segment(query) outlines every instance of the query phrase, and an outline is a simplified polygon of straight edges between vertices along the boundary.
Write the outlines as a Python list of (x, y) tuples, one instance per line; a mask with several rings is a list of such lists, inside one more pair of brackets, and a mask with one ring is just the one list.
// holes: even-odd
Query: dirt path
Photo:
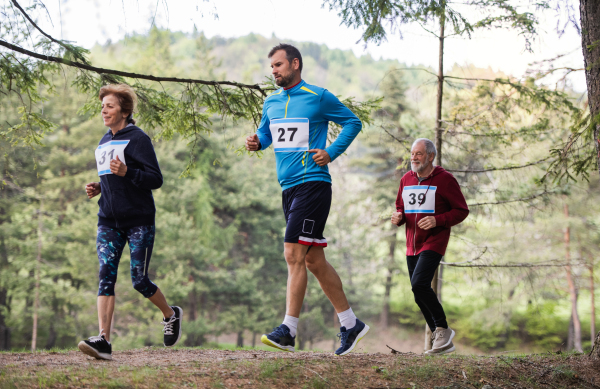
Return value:
[(77, 351), (28, 353), (0, 353), (0, 388), (178, 388), (182, 387), (245, 388), (423, 388), (474, 388), (481, 389), (526, 387), (537, 388), (579, 387), (600, 389), (600, 362), (581, 355), (567, 354), (543, 354), (519, 356), (456, 356), (429, 357), (413, 354), (356, 353), (340, 358), (329, 353), (303, 352), (292, 353), (261, 351), (229, 351), (225, 350), (144, 348), (137, 350), (115, 352), (113, 361), (97, 361)]

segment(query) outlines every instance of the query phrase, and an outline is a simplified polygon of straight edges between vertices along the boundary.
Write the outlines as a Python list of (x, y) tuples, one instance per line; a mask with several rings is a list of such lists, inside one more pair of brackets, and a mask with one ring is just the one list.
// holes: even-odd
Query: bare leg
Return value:
[(334, 307), (337, 313), (343, 312), (349, 309), (350, 307), (344, 292), (342, 283), (340, 278), (336, 271), (326, 260), (323, 247), (313, 246), (305, 257), (306, 266), (315, 276), (319, 282), (322, 289)]
[(101, 333), (104, 329), (105, 339), (110, 342), (110, 336), (112, 327), (114, 311), (115, 303), (115, 296), (98, 296), (97, 300), (97, 304), (99, 325), (99, 330)]
[(286, 300), (286, 314), (298, 318), (301, 310), (307, 287), (307, 275), (305, 261), (306, 252), (308, 247), (298, 243), (286, 243), (284, 245), (284, 253), (288, 268), (288, 274)]
[(159, 288), (154, 295), (148, 298), (152, 303), (160, 309), (163, 314), (163, 317), (167, 319), (174, 315), (175, 313), (168, 303), (165, 297)]

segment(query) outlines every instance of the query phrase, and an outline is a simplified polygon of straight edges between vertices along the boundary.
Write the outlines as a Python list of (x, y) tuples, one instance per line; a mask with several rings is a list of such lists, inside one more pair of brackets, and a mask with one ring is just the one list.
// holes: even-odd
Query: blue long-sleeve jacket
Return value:
[[(299, 84), (287, 90), (281, 88), (269, 95), (264, 102), (262, 119), (257, 131), (261, 149), (264, 150), (272, 144), (275, 149), (278, 180), (283, 190), (305, 182), (314, 181), (332, 182), (327, 165), (322, 167), (317, 165), (312, 158), (312, 154), (306, 151), (310, 149), (324, 149), (333, 161), (346, 150), (362, 128), (362, 122), (328, 90), (309, 84), (302, 80)], [(330, 146), (326, 148), (328, 125), (329, 121), (335, 122), (343, 127), (341, 132), (337, 138)]]
[(99, 201), (98, 224), (121, 229), (147, 225), (154, 225), (156, 209), (151, 190), (160, 188), (164, 182), (154, 149), (149, 137), (145, 132), (135, 125), (129, 125), (113, 135), (109, 129), (100, 141), (99, 146), (111, 141), (129, 141), (124, 151), (125, 161), (128, 170), (123, 178), (114, 174), (100, 175), (101, 195)]

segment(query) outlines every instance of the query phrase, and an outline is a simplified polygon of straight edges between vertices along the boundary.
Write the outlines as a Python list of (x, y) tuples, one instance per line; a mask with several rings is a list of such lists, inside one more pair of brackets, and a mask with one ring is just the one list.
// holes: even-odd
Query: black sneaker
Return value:
[(112, 360), (112, 348), (110, 343), (106, 340), (102, 331), (98, 336), (89, 337), (91, 338), (82, 341), (78, 344), (78, 348), (84, 353), (97, 359)]
[(182, 333), (181, 323), (182, 321), (182, 315), (183, 313), (181, 308), (177, 306), (171, 306), (171, 307), (175, 313), (171, 318), (165, 319), (160, 323), (164, 325), (163, 331), (164, 333), (164, 346), (171, 347), (177, 344), (181, 337)]
[(341, 346), (335, 352), (335, 356), (342, 356), (347, 354), (352, 351), (360, 340), (366, 335), (370, 328), (369, 326), (357, 319), (356, 320), (356, 325), (352, 329), (348, 330), (344, 327), (340, 327), (340, 332), (337, 336), (341, 339)]
[(261, 338), (261, 342), (267, 345), (281, 350), (286, 351), (295, 352), (295, 337), (291, 336), (289, 329), (286, 325), (282, 324), (278, 327), (274, 328), (270, 334), (263, 334)]

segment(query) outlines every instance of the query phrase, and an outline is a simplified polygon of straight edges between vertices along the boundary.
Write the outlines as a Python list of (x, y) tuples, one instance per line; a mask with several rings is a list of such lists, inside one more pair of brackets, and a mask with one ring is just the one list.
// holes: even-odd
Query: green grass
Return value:
[(50, 388), (58, 384), (63, 385), (67, 384), (69, 380), (67, 378), (65, 374), (61, 372), (51, 372), (49, 376), (37, 375), (38, 380), (38, 384), (40, 388)]
[(259, 368), (260, 372), (259, 376), (262, 378), (275, 378), (276, 374), (275, 373), (280, 370), (281, 362), (282, 361), (276, 360), (265, 360), (260, 363)]

